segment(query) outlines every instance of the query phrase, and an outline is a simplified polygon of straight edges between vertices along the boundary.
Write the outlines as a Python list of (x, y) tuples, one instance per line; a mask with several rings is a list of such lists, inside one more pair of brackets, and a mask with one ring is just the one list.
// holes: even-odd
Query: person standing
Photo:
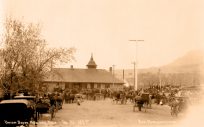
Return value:
[(56, 109), (56, 98), (55, 100), (54, 95), (51, 95), (50, 98), (50, 108), (51, 120), (54, 118)]

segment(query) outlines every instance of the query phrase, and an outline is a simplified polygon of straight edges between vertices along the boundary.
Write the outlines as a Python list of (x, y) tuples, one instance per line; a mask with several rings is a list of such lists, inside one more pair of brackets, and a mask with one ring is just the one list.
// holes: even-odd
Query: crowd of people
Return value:
[[(170, 86), (151, 86), (148, 88), (144, 89), (142, 88), (138, 90), (137, 91), (132, 89), (114, 90), (108, 88), (106, 89), (84, 89), (80, 91), (78, 90), (67, 90), (66, 89), (64, 99), (65, 97), (65, 103), (70, 103), (77, 102), (75, 96), (76, 94), (82, 100), (86, 99), (87, 100), (95, 100), (93, 101), (100, 100), (105, 100), (106, 98), (110, 98), (112, 99), (114, 103), (120, 104), (133, 103), (133, 104), (138, 106), (139, 110), (141, 111), (141, 107), (143, 107), (145, 103), (151, 108), (152, 103), (153, 104), (162, 105), (168, 105), (172, 108), (173, 108), (177, 107), (179, 111), (186, 109), (187, 106), (196, 103), (195, 98), (200, 98), (197, 96), (199, 93), (197, 90), (191, 89), (186, 90), (180, 86), (174, 86), (168, 85)], [(145, 94), (149, 96), (145, 97)], [(143, 101), (138, 101), (138, 100), (142, 100)]]
[(21, 95), (23, 92), (24, 96), (35, 96), (36, 98), (35, 103), (36, 101), (36, 110), (39, 114), (38, 115), (49, 112), (53, 116), (50, 118), (53, 118), (55, 113), (59, 110), (62, 109), (64, 103), (68, 104), (72, 103), (76, 103), (79, 107), (83, 101), (86, 100), (91, 100), (95, 101), (100, 100), (104, 100), (107, 98), (109, 98), (113, 100), (111, 101), (118, 104), (122, 104), (131, 103), (135, 106), (137, 106), (139, 111), (141, 111), (141, 108), (144, 107), (144, 104), (148, 105), (151, 109), (151, 104), (164, 105), (169, 105), (171, 108), (173, 112), (175, 105), (181, 105), (179, 110), (183, 109), (187, 105), (194, 103), (192, 98), (196, 96), (194, 95), (199, 93), (198, 92), (193, 90), (186, 90), (181, 88), (183, 87), (179, 86), (172, 86), (168, 85), (170, 86), (151, 86), (148, 88), (144, 89), (142, 88), (137, 90), (129, 89), (125, 88), (121, 90), (114, 90), (109, 88), (103, 89), (85, 89), (81, 90), (77, 89), (68, 89), (57, 91), (52, 92), (52, 93), (47, 92), (19, 91), (14, 94), (12, 94), (12, 97)]

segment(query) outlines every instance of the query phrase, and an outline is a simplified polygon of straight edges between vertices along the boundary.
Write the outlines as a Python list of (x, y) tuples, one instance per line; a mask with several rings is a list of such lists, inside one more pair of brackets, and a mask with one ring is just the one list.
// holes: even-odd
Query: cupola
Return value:
[(93, 58), (93, 54), (91, 54), (91, 57), (87, 65), (88, 69), (92, 68), (96, 69), (97, 66)]

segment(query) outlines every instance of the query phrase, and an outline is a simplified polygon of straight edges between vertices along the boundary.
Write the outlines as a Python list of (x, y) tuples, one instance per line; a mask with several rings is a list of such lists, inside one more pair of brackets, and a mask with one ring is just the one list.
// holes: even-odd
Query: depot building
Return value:
[(82, 89), (92, 89), (96, 88), (101, 89), (107, 88), (114, 89), (122, 89), (124, 84), (124, 82), (113, 75), (111, 67), (108, 71), (104, 69), (97, 69), (97, 66), (93, 58), (93, 55), (92, 55), (87, 65), (86, 64), (87, 68), (83, 69), (79, 68), (74, 68), (71, 64), (71, 67), (69, 68), (54, 68), (48, 73), (44, 79), (43, 84), (43, 86), (47, 88), (48, 91), (53, 91), (55, 88), (70, 89), (76, 88), (81, 90)]

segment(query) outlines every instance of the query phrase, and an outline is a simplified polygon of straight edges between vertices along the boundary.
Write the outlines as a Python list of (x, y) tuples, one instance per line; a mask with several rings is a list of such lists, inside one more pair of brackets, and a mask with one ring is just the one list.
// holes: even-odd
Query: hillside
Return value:
[[(159, 68), (162, 73), (188, 73), (199, 72), (204, 68), (201, 68), (201, 65), (204, 65), (204, 52), (199, 50), (194, 50), (196, 51), (191, 51), (187, 53), (183, 56), (179, 58), (178, 58), (171, 63), (164, 65), (160, 67), (156, 67), (146, 68), (138, 69), (138, 73), (158, 73), (159, 70)], [(131, 75), (133, 75), (134, 71), (133, 69), (124, 69), (126, 76)], [(115, 70), (116, 75), (121, 75), (123, 74), (123, 70)]]
[(201, 65), (203, 65), (204, 64), (203, 60), (204, 62), (204, 53), (201, 51), (195, 50), (197, 51), (191, 51), (186, 54), (183, 56), (173, 61), (172, 63), (165, 65), (161, 67), (162, 72), (167, 73), (191, 73), (196, 72), (196, 73), (201, 71)]
[[(189, 82), (193, 82), (190, 80), (194, 80), (196, 79), (191, 79), (189, 78), (193, 78), (192, 75), (197, 75), (196, 77), (197, 77), (199, 81), (203, 82), (203, 78), (198, 77), (203, 75), (201, 75), (199, 74), (204, 74), (204, 53), (201, 51), (195, 50), (197, 51), (191, 51), (187, 53), (183, 56), (178, 58), (172, 62), (166, 65), (164, 65), (160, 67), (154, 67), (148, 68), (138, 69), (138, 74), (147, 73), (152, 73), (158, 75), (159, 71), (163, 74), (184, 74), (191, 74), (191, 76), (188, 77), (182, 77), (180, 78), (184, 78), (183, 81), (186, 78), (188, 78)], [(118, 78), (123, 79), (123, 77), (131, 84), (133, 84), (134, 70), (132, 69), (127, 69), (125, 70), (117, 70), (116, 69), (115, 74)]]

